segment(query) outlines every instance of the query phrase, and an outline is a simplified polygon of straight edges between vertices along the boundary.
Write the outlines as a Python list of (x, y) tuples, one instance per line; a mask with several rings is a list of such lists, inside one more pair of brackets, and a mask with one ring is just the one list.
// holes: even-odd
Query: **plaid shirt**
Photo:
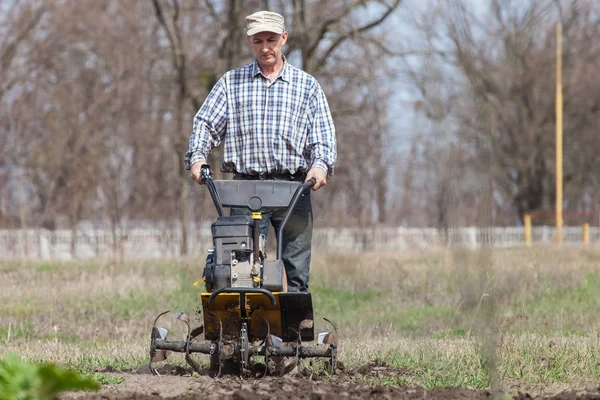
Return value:
[(315, 78), (285, 62), (275, 82), (270, 82), (262, 73), (256, 60), (250, 64), (227, 72), (217, 83), (194, 118), (193, 130), (189, 143), (189, 149), (185, 156), (185, 165), (188, 170), (193, 163), (206, 160), (210, 150), (225, 140), (222, 171), (254, 175), (262, 173), (279, 173), (304, 171), (317, 166), (332, 176), (336, 159), (336, 141), (334, 125), (325, 95)]

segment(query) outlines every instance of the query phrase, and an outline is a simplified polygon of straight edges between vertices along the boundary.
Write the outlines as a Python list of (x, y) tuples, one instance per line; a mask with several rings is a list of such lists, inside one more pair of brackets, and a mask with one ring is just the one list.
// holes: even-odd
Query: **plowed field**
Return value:
[[(304, 399), (308, 400), (343, 399), (482, 399), (509, 398), (501, 392), (495, 393), (485, 390), (472, 390), (464, 388), (436, 388), (429, 390), (418, 387), (400, 387), (372, 386), (363, 382), (371, 376), (390, 377), (401, 375), (402, 371), (387, 367), (379, 367), (368, 365), (357, 371), (343, 372), (332, 378), (323, 379), (298, 374), (281, 377), (269, 377), (258, 379), (243, 379), (232, 376), (226, 376), (214, 379), (207, 376), (191, 376), (184, 368), (166, 366), (161, 369), (162, 374), (158, 376), (152, 375), (147, 367), (131, 372), (112, 372), (111, 368), (100, 371), (108, 376), (124, 379), (119, 385), (105, 385), (101, 391), (93, 393), (69, 393), (60, 398), (64, 400), (117, 400), (134, 399), (139, 400), (162, 399), (223, 399), (246, 400), (273, 399)], [(535, 397), (520, 393), (512, 398), (520, 400), (525, 399), (579, 399), (583, 400), (600, 399), (600, 388), (589, 388), (578, 390), (570, 390), (546, 397)]]

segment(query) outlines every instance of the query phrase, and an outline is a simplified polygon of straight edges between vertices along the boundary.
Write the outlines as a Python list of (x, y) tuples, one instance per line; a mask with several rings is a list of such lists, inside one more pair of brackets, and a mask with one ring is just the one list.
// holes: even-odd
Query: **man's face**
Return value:
[(267, 67), (274, 66), (282, 56), (281, 48), (286, 43), (288, 35), (286, 31), (282, 34), (278, 34), (271, 32), (260, 32), (247, 38), (249, 43), (249, 44), (253, 51), (253, 52), (261, 67)]

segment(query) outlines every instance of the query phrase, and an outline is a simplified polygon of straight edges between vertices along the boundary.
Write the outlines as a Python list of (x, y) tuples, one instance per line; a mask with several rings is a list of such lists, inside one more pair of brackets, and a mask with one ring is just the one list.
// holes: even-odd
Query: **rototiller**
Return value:
[[(315, 341), (312, 300), (310, 292), (287, 292), (287, 281), (282, 255), (282, 248), (284, 228), (299, 198), (316, 183), (313, 179), (305, 182), (262, 180), (213, 180), (211, 168), (206, 165), (201, 168), (201, 179), (208, 189), (218, 213), (218, 218), (212, 225), (213, 248), (209, 249), (203, 276), (206, 292), (201, 294), (203, 324), (192, 330), (188, 314), (179, 312), (174, 315), (187, 326), (187, 334), (184, 341), (167, 341), (167, 330), (158, 326), (158, 320), (169, 312), (164, 312), (157, 317), (151, 332), (150, 355), (150, 366), (153, 372), (152, 363), (165, 360), (168, 351), (185, 353), (186, 362), (196, 371), (200, 372), (199, 364), (191, 356), (196, 353), (210, 355), (210, 373), (217, 377), (223, 372), (237, 372), (242, 376), (256, 369), (259, 363), (255, 357), (262, 357), (265, 375), (269, 372), (269, 361), (285, 358), (301, 359), (315, 357), (327, 358), (326, 364), (330, 373), (335, 373), (337, 361), (337, 330), (334, 324), (325, 319), (334, 327), (333, 332), (322, 332), (317, 335), (317, 344), (309, 347), (304, 342)], [(263, 211), (287, 208), (284, 219), (277, 233), (277, 256), (275, 260), (266, 260), (265, 239), (260, 233), (260, 223)], [(251, 212), (251, 216), (225, 216), (224, 207), (247, 207)]]

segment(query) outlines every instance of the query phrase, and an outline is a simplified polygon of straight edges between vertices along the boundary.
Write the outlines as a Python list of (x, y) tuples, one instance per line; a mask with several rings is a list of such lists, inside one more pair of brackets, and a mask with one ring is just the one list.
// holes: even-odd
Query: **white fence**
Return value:
[[(172, 258), (180, 256), (181, 237), (179, 229), (168, 228), (164, 229), (135, 229), (114, 233), (107, 229), (78, 230), (74, 239), (70, 230), (49, 231), (45, 230), (0, 230), (0, 259), (6, 260), (27, 258), (38, 259), (55, 259), (59, 260), (114, 257), (125, 258)], [(372, 251), (389, 252), (426, 249), (463, 248), (469, 249), (519, 247), (525, 246), (524, 229), (519, 227), (503, 228), (482, 228), (467, 227), (450, 229), (446, 232), (431, 228), (369, 228), (365, 229), (353, 228), (323, 228), (315, 229), (313, 239), (313, 252), (359, 253)], [(188, 254), (202, 256), (212, 244), (209, 227), (191, 231), (188, 240)], [(536, 245), (553, 243), (555, 230), (552, 226), (532, 227), (532, 245)], [(563, 242), (567, 245), (583, 245), (583, 229), (579, 227), (564, 227), (563, 232)], [(599, 240), (599, 228), (589, 228), (589, 241), (593, 242)]]

